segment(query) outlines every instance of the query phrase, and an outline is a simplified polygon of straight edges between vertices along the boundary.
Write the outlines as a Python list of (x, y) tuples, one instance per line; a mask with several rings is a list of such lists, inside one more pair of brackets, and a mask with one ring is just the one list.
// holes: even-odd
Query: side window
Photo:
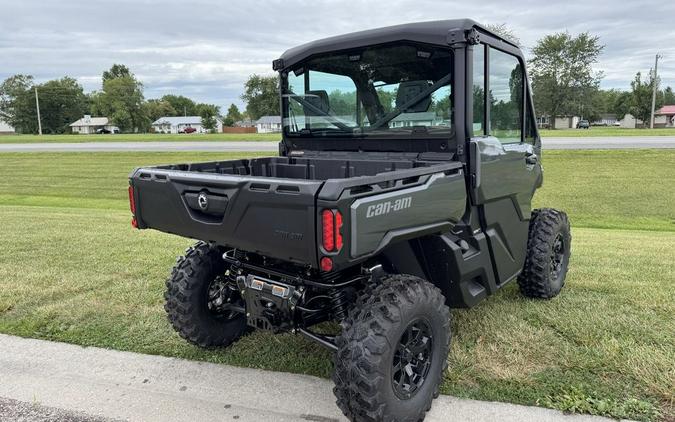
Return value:
[(536, 143), (535, 142), (536, 132), (536, 125), (537, 123), (534, 114), (533, 110), (530, 104), (528, 104), (525, 122), (525, 142), (532, 144)]
[(519, 61), (516, 57), (494, 49), (490, 49), (489, 56), (489, 98), (490, 134), (498, 138), (503, 143), (517, 143), (521, 142), (523, 103), (523, 71)]
[(485, 134), (485, 46), (480, 44), (473, 49), (473, 85), (472, 89), (473, 95), (473, 132), (474, 136), (480, 136)]

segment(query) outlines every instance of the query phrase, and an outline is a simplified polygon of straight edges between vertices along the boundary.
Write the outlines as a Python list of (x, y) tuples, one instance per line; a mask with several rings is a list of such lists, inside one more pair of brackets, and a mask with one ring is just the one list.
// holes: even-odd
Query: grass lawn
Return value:
[(675, 128), (638, 129), (632, 129), (616, 127), (592, 127), (589, 129), (569, 129), (547, 130), (540, 130), (541, 137), (585, 137), (628, 136), (675, 136)]
[[(454, 338), (449, 369), (441, 391), (463, 397), (547, 406), (569, 411), (648, 420), (668, 420), (675, 417), (675, 191), (675, 150), (653, 151), (558, 151), (545, 153), (545, 183), (535, 200), (537, 206), (548, 205), (568, 210), (573, 224), (573, 257), (566, 287), (559, 297), (547, 302), (522, 299), (514, 284), (472, 310), (452, 310)], [(203, 160), (241, 155), (221, 153), (13, 153), (0, 155), (0, 333), (275, 370), (328, 376), (332, 366), (329, 353), (301, 337), (254, 332), (226, 350), (204, 350), (186, 344), (169, 327), (162, 308), (163, 283), (175, 259), (191, 241), (157, 232), (130, 229), (125, 179), (133, 167), (146, 164)]]
[(156, 141), (171, 142), (180, 141), (184, 142), (205, 141), (280, 141), (281, 135), (277, 133), (266, 134), (262, 133), (244, 134), (157, 134), (145, 133), (143, 134), (112, 134), (102, 135), (98, 134), (84, 135), (71, 134), (61, 135), (4, 135), (0, 136), (0, 144), (25, 143), (74, 143), (97, 142), (141, 142)]

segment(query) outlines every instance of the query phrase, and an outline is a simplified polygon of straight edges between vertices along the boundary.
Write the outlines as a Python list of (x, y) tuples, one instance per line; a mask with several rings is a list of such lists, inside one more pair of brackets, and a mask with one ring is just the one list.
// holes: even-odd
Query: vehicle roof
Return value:
[(287, 68), (313, 55), (335, 51), (399, 41), (407, 41), (448, 46), (448, 31), (455, 30), (468, 30), (476, 28), (514, 47), (519, 48), (510, 41), (491, 32), (475, 21), (470, 19), (457, 19), (453, 20), (443, 20), (409, 23), (355, 32), (321, 39), (294, 47), (284, 52), (280, 57), (283, 61), (283, 67)]

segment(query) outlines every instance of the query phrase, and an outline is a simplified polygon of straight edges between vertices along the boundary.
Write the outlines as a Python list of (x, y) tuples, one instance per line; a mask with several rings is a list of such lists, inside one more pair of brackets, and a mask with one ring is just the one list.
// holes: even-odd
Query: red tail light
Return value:
[(132, 186), (130, 185), (128, 188), (129, 201), (131, 213), (135, 215), (136, 211), (135, 200), (134, 195), (134, 191)]
[(343, 239), (341, 229), (343, 222), (342, 216), (340, 212), (336, 210), (325, 209), (322, 213), (322, 245), (325, 251), (329, 252), (333, 252), (341, 250), (343, 246)]
[(343, 239), (341, 231), (342, 224), (343, 224), (342, 220), (342, 216), (340, 212), (336, 210), (335, 217), (335, 234), (336, 242), (335, 240), (337, 251), (341, 250), (343, 246)]
[(329, 257), (322, 257), (320, 261), (321, 270), (325, 272), (330, 272), (333, 268), (333, 262), (331, 258)]
[(322, 242), (323, 248), (327, 251), (332, 252), (335, 248), (335, 232), (334, 215), (332, 210), (324, 210), (322, 213), (322, 227), (323, 231)]
[(138, 228), (138, 224), (137, 220), (135, 216), (136, 212), (136, 209), (134, 193), (133, 187), (130, 185), (128, 188), (130, 210), (132, 214), (132, 219), (131, 224), (133, 228)]

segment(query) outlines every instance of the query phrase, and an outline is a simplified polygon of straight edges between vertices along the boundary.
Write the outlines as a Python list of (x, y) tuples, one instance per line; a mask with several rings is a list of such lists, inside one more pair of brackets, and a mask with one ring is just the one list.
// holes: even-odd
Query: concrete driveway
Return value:
[[(75, 421), (123, 420), (151, 422), (198, 421), (308, 421), (331, 422), (346, 420), (335, 405), (330, 381), (315, 377), (242, 368), (156, 356), (152, 356), (0, 335), (0, 420), (16, 420), (11, 415), (27, 415), (24, 421), (60, 420)], [(425, 421), (479, 422), (484, 421), (517, 422), (610, 422), (614, 420), (592, 416), (566, 415), (554, 410), (441, 396), (435, 402)], [(62, 416), (50, 418), (44, 414)]]
[[(196, 141), (194, 142), (103, 142), (81, 143), (36, 143), (14, 144), (0, 144), (0, 152), (103, 152), (146, 151), (201, 151), (224, 152), (250, 152), (257, 151), (274, 152), (278, 151), (278, 142), (205, 141)], [(604, 137), (582, 138), (544, 138), (542, 144), (544, 149), (623, 149), (646, 148), (675, 148), (675, 136), (642, 137), (632, 136), (630, 137)]]

